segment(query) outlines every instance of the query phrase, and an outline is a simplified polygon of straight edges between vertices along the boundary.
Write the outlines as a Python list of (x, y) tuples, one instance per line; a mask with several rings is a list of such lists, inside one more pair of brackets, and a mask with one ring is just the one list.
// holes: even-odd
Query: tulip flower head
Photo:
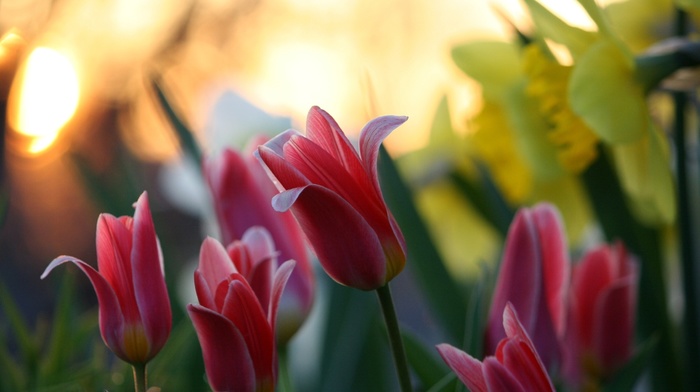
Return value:
[(228, 245), (242, 239), (247, 230), (255, 226), (264, 227), (271, 236), (281, 260), (295, 259), (296, 264), (281, 300), (276, 331), (278, 339), (283, 342), (289, 340), (300, 327), (310, 312), (313, 304), (314, 292), (314, 277), (306, 242), (300, 227), (290, 212), (280, 213), (274, 211), (269, 201), (278, 192), (263, 168), (254, 157), (252, 149), (268, 140), (263, 137), (257, 137), (250, 143), (250, 147), (242, 154), (232, 149), (225, 149), (220, 156), (208, 159), (202, 166), (212, 197), (223, 243)]
[(99, 304), (99, 324), (102, 337), (106, 345), (121, 359), (135, 365), (144, 365), (159, 352), (168, 338), (171, 328), (171, 310), (164, 278), (162, 253), (157, 239), (150, 211), (146, 192), (144, 192), (135, 204), (134, 217), (123, 216), (118, 218), (108, 214), (100, 214), (97, 226), (97, 253), (98, 271), (79, 259), (69, 256), (60, 256), (52, 261), (41, 276), (42, 279), (58, 266), (67, 262), (75, 264), (88, 276), (96, 292)]
[[(216, 239), (208, 238), (202, 243), (199, 266), (195, 273), (195, 286), (200, 305), (190, 304), (187, 308), (196, 330), (202, 349), (209, 384), (215, 391), (274, 391), (277, 378), (277, 355), (274, 332), (278, 307), (282, 293), (296, 262), (289, 260), (276, 269), (276, 257), (269, 252), (270, 236), (263, 229), (255, 228), (257, 232), (246, 236), (234, 246), (236, 250), (231, 253), (237, 258), (232, 261), (224, 247)], [(238, 270), (247, 267), (252, 276), (250, 281)], [(260, 255), (263, 260), (255, 260)]]
[(638, 272), (636, 262), (627, 252), (622, 243), (611, 246), (605, 245), (588, 252), (581, 261), (574, 266), (569, 304), (569, 319), (566, 336), (564, 375), (572, 385), (599, 384), (601, 380), (612, 374), (628, 361), (633, 351), (635, 315), (637, 296)]
[(506, 335), (499, 343), (494, 356), (488, 356), (481, 362), (464, 352), (448, 344), (439, 344), (437, 348), (444, 361), (456, 373), (458, 378), (473, 392), (543, 391), (551, 391), (555, 390), (536, 349), (520, 321), (512, 304), (508, 303), (505, 307), (502, 315), (503, 325)]
[(383, 199), (377, 172), (377, 160), (381, 142), (393, 130), (406, 121), (406, 117), (384, 116), (371, 121), (361, 130), (359, 155), (333, 118), (319, 107), (313, 107), (308, 114), (306, 137), (295, 130), (288, 130), (258, 148), (257, 156), (275, 182), (281, 192), (272, 199), (273, 209), (282, 212), (291, 210), (301, 226), (326, 272), (339, 283), (362, 290), (372, 290), (383, 286), (397, 275), (404, 267), (406, 258), (406, 247), (402, 233)]
[(520, 316), (522, 323), (532, 339), (545, 364), (549, 367), (559, 360), (560, 356), (558, 339), (564, 332), (566, 314), (565, 301), (568, 288), (570, 271), (566, 240), (561, 219), (555, 207), (549, 204), (543, 203), (530, 208), (523, 208), (517, 214), (509, 230), (488, 320), (485, 347), (487, 353), (495, 352), (501, 339), (505, 336), (501, 314), (506, 304), (511, 303)]

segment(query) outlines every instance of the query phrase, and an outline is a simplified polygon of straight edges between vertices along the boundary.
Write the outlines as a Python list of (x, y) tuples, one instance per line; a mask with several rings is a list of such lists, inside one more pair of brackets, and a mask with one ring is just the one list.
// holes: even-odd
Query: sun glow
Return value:
[(79, 85), (77, 73), (71, 61), (63, 54), (53, 49), (42, 47), (38, 47), (31, 52), (13, 85), (8, 106), (9, 115), (8, 120), (13, 129), (19, 133), (32, 139), (26, 151), (33, 154), (37, 154), (45, 150), (55, 141), (64, 125), (69, 121), (76, 111), (79, 99)]

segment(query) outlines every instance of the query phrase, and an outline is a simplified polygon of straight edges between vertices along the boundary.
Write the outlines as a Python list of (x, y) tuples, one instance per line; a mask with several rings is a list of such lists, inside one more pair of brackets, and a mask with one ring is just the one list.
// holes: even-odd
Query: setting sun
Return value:
[(34, 154), (39, 153), (49, 147), (57, 137), (62, 127), (68, 122), (75, 112), (78, 104), (79, 96), (79, 87), (78, 78), (74, 67), (65, 55), (53, 49), (38, 46), (28, 57), (24, 67), (14, 85), (9, 104), (9, 124), (18, 132), (32, 138), (27, 151)]

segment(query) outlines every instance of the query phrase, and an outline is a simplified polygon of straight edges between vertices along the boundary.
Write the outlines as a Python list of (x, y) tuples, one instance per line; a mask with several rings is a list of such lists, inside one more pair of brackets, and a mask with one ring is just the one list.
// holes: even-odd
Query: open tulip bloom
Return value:
[(363, 290), (377, 290), (392, 344), (402, 389), (410, 391), (410, 380), (393, 304), (387, 283), (403, 270), (406, 259), (406, 244), (398, 225), (383, 199), (377, 171), (377, 162), (381, 143), (394, 129), (406, 121), (407, 117), (385, 116), (372, 120), (362, 129), (359, 139), (359, 154), (333, 118), (319, 107), (312, 107), (307, 118), (307, 132), (305, 136), (295, 130), (288, 130), (258, 148), (257, 156), (281, 192), (272, 199), (274, 209), (281, 212), (291, 210), (302, 228), (327, 274), (340, 284)]
[(142, 381), (137, 380), (137, 391), (145, 386), (145, 365), (161, 350), (168, 338), (171, 328), (171, 310), (164, 278), (162, 255), (155, 231), (150, 211), (146, 192), (144, 192), (135, 204), (134, 217), (123, 216), (118, 218), (109, 214), (100, 214), (97, 226), (97, 256), (98, 270), (80, 260), (70, 256), (60, 256), (51, 262), (42, 275), (42, 279), (58, 266), (67, 262), (75, 264), (88, 276), (96, 292), (99, 304), (99, 322), (101, 335), (105, 343), (119, 358), (134, 365), (135, 377), (143, 377)]
[[(291, 259), (276, 269), (276, 255), (271, 251), (269, 234), (256, 227), (257, 232), (244, 237), (243, 241), (236, 244), (232, 260), (224, 247), (216, 239), (208, 238), (202, 243), (199, 266), (195, 273), (195, 286), (200, 305), (190, 304), (187, 308), (196, 330), (202, 349), (209, 385), (216, 391), (275, 391), (277, 376), (277, 354), (274, 334), (277, 311), (281, 296), (295, 264)], [(241, 269), (247, 269), (250, 281), (241, 273)]]
[(512, 304), (508, 303), (504, 309), (502, 317), (505, 336), (499, 343), (494, 356), (488, 356), (481, 362), (464, 352), (448, 344), (441, 344), (437, 346), (438, 351), (446, 363), (456, 374), (459, 379), (473, 392), (551, 391), (555, 391), (552, 383), (534, 345), (520, 321)]
[[(291, 212), (279, 213), (272, 208), (269, 200), (278, 192), (263, 168), (255, 158), (252, 149), (248, 149), (242, 154), (232, 149), (226, 149), (218, 156), (207, 160), (202, 167), (211, 193), (223, 243), (227, 246), (235, 241), (243, 238), (245, 232), (251, 227), (258, 226), (264, 227), (271, 237), (279, 254), (279, 260), (295, 260), (296, 264), (281, 300), (276, 329), (277, 337), (281, 343), (288, 341), (301, 326), (311, 310), (314, 296), (314, 277), (306, 242), (299, 226)], [(249, 144), (256, 147), (268, 139), (263, 137), (257, 137)]]
[(272, 204), (275, 210), (283, 212), (291, 209), (307, 236), (325, 271), (337, 282), (352, 287), (365, 290), (377, 289), (395, 277), (404, 267), (406, 256), (404, 237), (383, 199), (377, 173), (377, 159), (381, 142), (393, 130), (406, 121), (406, 117), (384, 116), (371, 121), (361, 130), (359, 155), (333, 118), (319, 107), (313, 107), (308, 114), (306, 136), (294, 130), (288, 130), (258, 148), (258, 156), (276, 182), (281, 193), (272, 198)]

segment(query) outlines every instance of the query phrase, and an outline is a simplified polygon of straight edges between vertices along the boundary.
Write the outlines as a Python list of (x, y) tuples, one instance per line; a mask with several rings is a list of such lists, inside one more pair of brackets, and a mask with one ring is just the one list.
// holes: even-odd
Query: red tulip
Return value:
[(448, 344), (439, 344), (437, 348), (444, 361), (457, 375), (460, 380), (473, 392), (554, 391), (554, 387), (536, 350), (525, 329), (521, 323), (512, 304), (508, 303), (505, 307), (502, 317), (506, 337), (499, 342), (494, 356), (487, 357), (481, 362), (464, 352)]
[[(271, 234), (281, 260), (293, 259), (297, 262), (282, 298), (278, 315), (277, 336), (280, 341), (286, 341), (297, 331), (311, 311), (314, 295), (314, 277), (305, 240), (298, 224), (290, 212), (280, 213), (274, 211), (269, 201), (277, 192), (275, 187), (263, 168), (253, 156), (252, 149), (248, 149), (242, 156), (234, 150), (226, 149), (219, 157), (205, 161), (204, 171), (213, 199), (223, 243), (228, 244), (241, 239), (246, 230), (254, 226), (262, 226)], [(250, 145), (256, 147), (268, 140), (258, 136)]]
[(132, 364), (145, 364), (159, 352), (168, 338), (171, 328), (171, 309), (164, 279), (162, 255), (151, 216), (146, 192), (144, 192), (135, 204), (134, 218), (123, 216), (118, 218), (108, 214), (101, 214), (98, 219), (97, 232), (97, 253), (98, 271), (82, 261), (70, 256), (61, 256), (53, 260), (42, 274), (41, 279), (45, 277), (57, 266), (67, 262), (72, 262), (88, 276), (96, 292), (99, 304), (99, 321), (101, 334), (105, 343), (118, 357)]
[(617, 371), (630, 357), (633, 350), (635, 314), (637, 294), (637, 278), (638, 274), (636, 262), (626, 251), (622, 243), (611, 246), (602, 246), (587, 253), (581, 261), (574, 266), (569, 307), (569, 324), (566, 335), (566, 365), (564, 371), (567, 380), (575, 386), (587, 381), (595, 383)]
[(510, 227), (505, 246), (505, 250), (496, 285), (487, 326), (485, 349), (488, 354), (494, 353), (500, 341), (505, 335), (501, 315), (506, 304), (510, 302), (518, 313), (525, 328), (528, 332), (545, 364), (548, 368), (560, 360), (559, 339), (563, 336), (566, 316), (565, 303), (569, 283), (570, 269), (566, 240), (558, 210), (550, 204), (540, 204), (530, 209), (524, 208), (519, 211)]
[(275, 211), (286, 211), (291, 209), (301, 226), (326, 272), (339, 283), (364, 290), (372, 290), (383, 286), (397, 275), (405, 266), (406, 250), (404, 238), (383, 199), (377, 172), (377, 161), (380, 144), (391, 131), (406, 121), (406, 117), (386, 116), (373, 119), (361, 130), (359, 155), (333, 118), (328, 113), (314, 106), (308, 114), (306, 137), (294, 130), (288, 130), (258, 148), (258, 157), (278, 186), (280, 193), (271, 200)]
[[(282, 293), (294, 266), (294, 261), (289, 260), (276, 269), (274, 255), (256, 252), (268, 246), (260, 241), (270, 240), (256, 234), (249, 236), (235, 246), (239, 249), (232, 254), (240, 258), (263, 255), (264, 260), (255, 260), (249, 265), (257, 265), (260, 281), (254, 278), (251, 285), (236, 267), (248, 263), (242, 259), (231, 260), (223, 246), (213, 238), (207, 238), (201, 247), (199, 268), (195, 271), (195, 284), (199, 305), (190, 304), (187, 308), (196, 329), (202, 349), (209, 384), (215, 391), (274, 391), (277, 377), (277, 354), (274, 334), (277, 311)], [(267, 288), (267, 292), (261, 296), (256, 289)], [(263, 272), (275, 273), (269, 275)]]

